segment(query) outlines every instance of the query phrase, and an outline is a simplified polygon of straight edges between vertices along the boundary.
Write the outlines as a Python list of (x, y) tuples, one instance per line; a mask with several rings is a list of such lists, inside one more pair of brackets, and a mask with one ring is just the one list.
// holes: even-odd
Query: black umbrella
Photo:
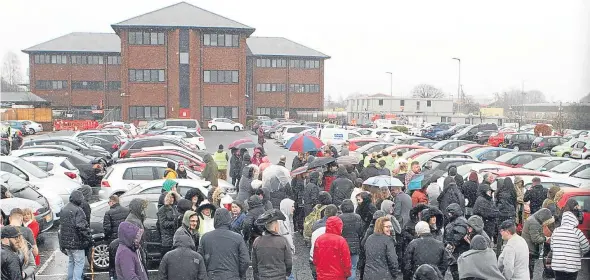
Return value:
[(439, 178), (443, 176), (445, 172), (441, 170), (438, 170), (434, 171), (428, 171), (424, 173), (424, 178), (422, 181), (422, 187), (424, 187), (428, 185), (432, 182), (436, 182)]
[(312, 163), (308, 163), (308, 168), (311, 169), (318, 167), (320, 167), (326, 165), (335, 161), (336, 159), (332, 157), (322, 157), (318, 158), (315, 158)]

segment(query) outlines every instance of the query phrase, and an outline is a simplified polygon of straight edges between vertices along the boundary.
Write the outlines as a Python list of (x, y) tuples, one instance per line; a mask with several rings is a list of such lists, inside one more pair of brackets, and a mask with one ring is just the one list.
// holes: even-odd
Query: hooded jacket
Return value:
[(454, 247), (453, 256), (456, 258), (462, 253), (470, 249), (469, 243), (468, 243), (463, 239), (468, 233), (468, 228), (469, 226), (467, 220), (463, 217), (463, 212), (459, 205), (455, 203), (453, 203), (447, 207), (447, 217), (446, 217), (449, 222), (445, 227), (444, 236), (444, 243), (452, 245)]
[(236, 200), (240, 202), (245, 202), (252, 194), (252, 183), (254, 171), (253, 167), (249, 166), (247, 166), (242, 169), (242, 173), (241, 178), (239, 182), (238, 188), (238, 192)]
[(417, 270), (415, 272), (413, 278), (413, 280), (443, 280), (444, 278), (439, 269), (438, 269), (434, 266), (428, 264), (424, 264), (420, 266), (419, 266)]
[(293, 229), (292, 224), (293, 210), (295, 202), (288, 198), (281, 200), (280, 206), (280, 210), (287, 219), (283, 221), (279, 220), (279, 230), (278, 234), (284, 237), (288, 242), (289, 248), (294, 255), (295, 251), (295, 246), (293, 242)]
[(426, 205), (420, 204), (412, 208), (409, 214), (409, 220), (406, 224), (402, 226), (402, 241), (401, 239), (402, 253), (407, 248), (411, 241), (415, 239), (416, 235), (415, 229), (415, 225), (420, 221), (419, 217), (419, 213), (426, 209), (430, 207)]
[[(177, 222), (178, 212), (175, 206), (171, 205), (164, 205), (158, 209), (157, 215), (158, 221), (157, 219), (158, 229), (160, 234), (162, 246), (169, 247), (173, 247), (173, 237), (175, 232), (177, 228)], [(172, 193), (167, 194), (172, 196)]]
[(467, 199), (467, 206), (465, 206), (472, 209), (478, 196), (478, 191), (479, 184), (478, 180), (479, 180), (477, 173), (471, 172), (473, 173), (470, 173), (468, 181), (464, 183), (462, 188), (462, 192), (464, 195), (465, 199)]
[(524, 195), (524, 202), (529, 202), (530, 200), (530, 209), (531, 213), (535, 213), (540, 209), (542, 208), (542, 205), (544, 201), (547, 197), (547, 193), (548, 191), (543, 186), (539, 184), (531, 187), (530, 190), (526, 191)]
[(209, 279), (216, 280), (238, 280), (246, 277), (246, 272), (250, 264), (250, 260), (247, 248), (241, 236), (237, 233), (230, 230), (231, 216), (228, 210), (224, 208), (220, 208), (215, 213), (214, 219), (215, 223), (215, 230), (204, 234), (200, 242), (200, 246), (198, 251), (204, 258)]
[(318, 202), (318, 195), (320, 191), (319, 184), (320, 173), (316, 171), (309, 173), (309, 182), (305, 186), (303, 193), (302, 201), (304, 208), (304, 217), (306, 217), (311, 213), (313, 208)]
[(487, 241), (481, 236), (475, 236), (471, 242), (471, 249), (460, 256), (457, 261), (460, 279), (467, 278), (472, 278), (492, 280), (506, 280), (500, 271), (498, 267), (495, 253), (491, 248), (487, 247)]
[(116, 274), (118, 279), (148, 280), (147, 272), (142, 263), (141, 255), (139, 251), (139, 244), (143, 235), (143, 229), (142, 229), (136, 225), (129, 222), (122, 222), (118, 228), (119, 244), (115, 259)]
[(130, 202), (129, 207), (130, 212), (125, 221), (129, 222), (134, 224), (142, 229), (144, 228), (143, 221), (144, 223), (145, 217), (145, 209), (147, 208), (148, 202), (147, 200), (139, 198), (135, 198)]
[[(434, 207), (430, 207), (425, 209), (421, 211), (422, 218), (421, 220), (426, 222), (429, 223), (429, 224), (431, 228), (431, 233), (433, 234), (434, 238), (440, 241), (444, 240), (443, 239), (442, 233), (443, 225), (443, 214), (438, 208)], [(431, 217), (436, 217), (436, 223), (433, 225), (430, 225), (430, 224), (429, 221)]]
[(197, 197), (196, 206), (197, 204), (197, 206), (206, 198), (201, 195), (199, 190), (196, 188), (190, 188), (186, 193), (184, 198), (190, 201), (191, 201), (191, 210), (196, 211), (198, 207), (193, 206), (192, 200), (196, 195)]
[(448, 175), (443, 182), (444, 187), (445, 186), (449, 184), (452, 177), (454, 180), (456, 184), (459, 189), (462, 189), (464, 182), (464, 180), (462, 176), (457, 174), (457, 167), (453, 165), (450, 165), (448, 169)]
[(255, 224), (255, 220), (262, 214), (265, 212), (264, 207), (262, 201), (258, 195), (252, 195), (248, 200), (249, 209), (244, 220), (242, 224), (242, 230), (243, 240), (252, 242), (255, 238), (261, 235), (261, 232)]
[[(198, 248), (199, 244), (199, 239), (198, 226), (195, 230), (190, 230), (190, 218), (194, 216), (198, 216), (199, 215), (195, 212), (190, 210), (187, 210), (184, 214), (182, 220), (182, 224), (175, 232), (173, 237), (173, 241), (176, 240), (177, 236), (182, 235), (183, 235), (191, 239), (194, 245), (194, 249), (196, 252), (196, 248)], [(173, 246), (177, 246), (174, 243)]]
[(219, 186), (218, 181), (218, 169), (217, 165), (210, 154), (206, 154), (203, 158), (203, 162), (204, 161), (206, 165), (204, 169), (201, 173), (201, 177), (205, 180), (211, 182), (211, 186)]
[(483, 219), (479, 216), (475, 215), (471, 215), (467, 221), (468, 225), (474, 230), (470, 233), (470, 239), (477, 235), (480, 235), (486, 239), (488, 243), (488, 247), (492, 248), (493, 247), (493, 243), (491, 239), (488, 235), (484, 230), (484, 223)]
[(447, 251), (446, 252), (444, 244), (440, 241), (435, 239), (432, 234), (424, 234), (419, 237), (411, 241), (405, 250), (404, 261), (404, 274), (407, 277), (417, 272), (419, 267), (425, 264), (431, 265), (441, 271), (446, 271), (451, 262), (451, 258)]
[(90, 224), (91, 208), (89, 204), (89, 201), (91, 197), (92, 193), (92, 188), (87, 185), (83, 185), (77, 189), (81, 191), (83, 195), (83, 199), (80, 206), (84, 212), (86, 217), (87, 222)]
[(82, 192), (78, 190), (74, 190), (70, 195), (69, 200), (70, 202), (60, 211), (60, 236), (59, 234), (60, 247), (64, 249), (77, 250), (82, 250), (88, 248), (91, 240), (90, 229), (84, 213), (80, 206), (84, 199)]
[(493, 236), (497, 235), (497, 220), (499, 216), (499, 212), (498, 209), (492, 200), (492, 197), (487, 194), (487, 192), (492, 190), (489, 184), (481, 184), (478, 189), (479, 195), (477, 199), (473, 208), (473, 215), (478, 215), (483, 219), (484, 223), (484, 230), (489, 236)]
[(351, 200), (345, 199), (342, 203), (340, 207), (342, 212), (339, 216), (343, 223), (342, 235), (345, 239), (349, 247), (350, 253), (353, 255), (358, 255), (360, 252), (360, 243), (364, 233), (363, 230), (363, 223), (360, 216), (354, 212), (354, 206)]
[(232, 152), (232, 155), (230, 159), (230, 169), (229, 173), (231, 178), (239, 178), (242, 174), (242, 161), (240, 157), (235, 153), (237, 152)]
[(399, 221), (402, 226), (410, 221), (410, 212), (412, 208), (412, 200), (410, 196), (404, 192), (400, 192), (395, 196), (394, 200), (394, 212), (393, 214), (398, 221)]
[(195, 245), (189, 236), (182, 234), (175, 235), (173, 244), (175, 249), (167, 253), (162, 258), (159, 268), (159, 279), (168, 280), (174, 280), (178, 279), (187, 280), (205, 280), (207, 277), (207, 273), (203, 257), (198, 252), (197, 254)]
[(464, 197), (457, 184), (452, 182), (444, 183), (443, 189), (441, 193), (436, 200), (439, 202), (439, 208), (443, 213), (446, 219), (448, 212), (447, 214), (447, 210), (448, 206), (454, 203), (458, 204), (461, 208), (461, 212), (465, 212), (465, 202)]
[(337, 205), (337, 206), (341, 205), (342, 201), (349, 198), (354, 188), (354, 184), (349, 178), (349, 174), (347, 171), (345, 166), (339, 165), (337, 173), (337, 178), (332, 183), (330, 189), (330, 193), (333, 200), (333, 204)]
[(538, 256), (539, 252), (539, 245), (541, 245), (547, 240), (543, 232), (543, 225), (549, 225), (554, 222), (554, 218), (552, 215), (550, 210), (546, 208), (542, 208), (529, 217), (525, 222), (523, 228), (522, 232), (522, 236), (525, 240), (527, 244), (529, 249), (529, 253)]
[(553, 253), (553, 257), (551, 265), (553, 270), (563, 272), (576, 272), (581, 270), (581, 257), (585, 255), (590, 250), (590, 246), (588, 240), (581, 231), (577, 228), (579, 224), (577, 217), (572, 212), (566, 211), (563, 214), (560, 226), (553, 231), (551, 238), (551, 248)]
[(264, 193), (266, 198), (270, 201), (274, 209), (280, 209), (280, 204), (282, 200), (288, 198), (292, 196), (292, 192), (290, 182), (288, 182), (285, 184), (281, 183), (278, 178), (271, 178), (270, 183), (263, 186)]
[(499, 186), (497, 191), (495, 195), (496, 197), (496, 205), (499, 211), (499, 216), (501, 220), (514, 219), (516, 215), (517, 196), (515, 187), (510, 178), (506, 178), (501, 186)]
[(395, 243), (391, 237), (380, 233), (375, 233), (369, 236), (365, 244), (365, 266), (363, 275), (363, 279), (368, 280), (395, 279), (398, 273), (398, 258), (396, 254)]
[(291, 273), (293, 264), (292, 261), (292, 250), (287, 240), (277, 233), (273, 233), (265, 232), (265, 234), (255, 240), (253, 244), (252, 254), (252, 261), (253, 275), (255, 280), (285, 280)]
[(363, 232), (365, 232), (371, 223), (373, 219), (373, 215), (377, 210), (375, 205), (373, 205), (372, 198), (371, 194), (367, 192), (363, 192), (362, 194), (361, 192), (362, 203), (357, 207), (356, 212), (361, 218), (363, 222)]
[(367, 167), (363, 169), (360, 175), (364, 182), (365, 181), (370, 178), (373, 177), (381, 175), (381, 172), (379, 168), (377, 168), (375, 163), (370, 163)]
[(176, 207), (178, 211), (178, 214), (176, 224), (177, 227), (181, 227), (183, 224), (184, 215), (187, 211), (191, 210), (192, 212), (192, 202), (189, 200), (182, 198), (178, 200), (178, 202)]
[(242, 170), (249, 165), (251, 165), (251, 157), (248, 153), (246, 149), (243, 149), (243, 154), (241, 163), (242, 169)]
[(317, 238), (314, 245), (313, 258), (313, 262), (316, 267), (316, 271), (318, 279), (324, 279), (343, 280), (348, 278), (351, 274), (351, 261), (349, 249), (345, 239), (341, 236), (343, 224), (339, 217), (334, 216), (329, 218), (326, 223), (326, 232)]
[(112, 240), (118, 238), (118, 230), (119, 224), (125, 220), (131, 211), (127, 208), (122, 206), (118, 203), (111, 205), (109, 210), (106, 211), (103, 220), (103, 228), (105, 236), (108, 240)]

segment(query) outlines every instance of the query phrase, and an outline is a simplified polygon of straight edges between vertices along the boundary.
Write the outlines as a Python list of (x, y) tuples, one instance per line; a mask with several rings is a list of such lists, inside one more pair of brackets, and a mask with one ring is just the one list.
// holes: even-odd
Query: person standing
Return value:
[(233, 201), (231, 207), (232, 221), (230, 225), (231, 230), (241, 234), (242, 226), (243, 223), (246, 217), (246, 212), (244, 208), (244, 204), (238, 201)]
[(425, 264), (431, 265), (437, 268), (441, 273), (445, 273), (451, 261), (450, 254), (446, 251), (442, 242), (434, 238), (430, 231), (430, 227), (426, 221), (419, 221), (415, 226), (415, 232), (418, 237), (410, 242), (405, 251), (404, 258), (404, 275), (403, 280), (411, 280), (413, 275), (417, 273), (418, 268)]
[(525, 192), (524, 197), (524, 202), (530, 202), (530, 213), (533, 214), (540, 210), (544, 201), (548, 197), (547, 194), (548, 190), (544, 188), (541, 184), (540, 178), (534, 177), (532, 180), (532, 186), (529, 190)]
[(232, 185), (237, 186), (239, 183), (240, 178), (242, 174), (242, 160), (239, 154), (239, 150), (237, 148), (233, 147), (229, 150), (231, 151), (230, 166), (230, 176), (232, 179)]
[(257, 131), (257, 141), (259, 145), (263, 148), (266, 141), (264, 135), (264, 131), (262, 127), (259, 127)]
[(353, 182), (349, 179), (349, 175), (347, 171), (345, 166), (339, 164), (337, 172), (337, 178), (332, 183), (330, 189), (330, 193), (333, 200), (333, 204), (337, 205), (341, 205), (344, 200), (349, 198), (354, 188)]
[(117, 250), (115, 261), (117, 279), (126, 280), (126, 279), (143, 280), (148, 280), (147, 272), (143, 263), (142, 255), (136, 251), (140, 249), (140, 244), (143, 234), (143, 229), (136, 225), (130, 222), (122, 222), (118, 229), (119, 244)]
[(281, 230), (281, 221), (287, 220), (287, 217), (280, 211), (276, 209), (272, 209), (267, 211), (256, 220), (256, 224), (264, 228), (264, 234), (254, 241), (252, 251), (252, 260), (253, 276), (255, 280), (265, 279), (272, 280), (283, 280), (291, 275), (292, 269), (292, 257), (293, 251), (287, 239), (282, 237)]
[(498, 267), (506, 279), (507, 280), (529, 280), (530, 278), (528, 267), (529, 259), (529, 255), (527, 254), (528, 248), (525, 240), (516, 233), (516, 226), (512, 220), (506, 220), (501, 223), (499, 231), (503, 239), (506, 243), (498, 259)]
[(349, 199), (345, 199), (340, 206), (340, 210), (343, 212), (339, 216), (343, 223), (342, 235), (347, 242), (351, 255), (351, 263), (352, 267), (351, 271), (351, 275), (347, 280), (353, 280), (356, 278), (356, 274), (357, 264), (359, 260), (361, 238), (363, 237), (364, 233), (362, 230), (363, 228), (363, 224), (361, 218), (358, 214), (354, 213), (354, 207), (353, 202)]
[(119, 197), (114, 194), (109, 197), (109, 210), (106, 211), (103, 220), (103, 228), (106, 239), (111, 241), (118, 238), (118, 228), (120, 224), (126, 219), (129, 214), (130, 210), (128, 208), (124, 207), (119, 204)]
[(281, 201), (280, 206), (280, 210), (285, 218), (280, 220), (279, 221), (279, 228), (278, 233), (286, 239), (293, 254), (295, 254), (295, 246), (293, 240), (293, 224), (292, 226), (293, 215), (295, 208), (295, 202), (288, 198), (286, 198)]
[(375, 224), (374, 233), (368, 237), (365, 246), (365, 267), (363, 277), (363, 279), (368, 280), (395, 279), (398, 273), (398, 258), (396, 254), (395, 243), (391, 237), (393, 225), (388, 217), (380, 217)]
[(318, 279), (325, 279), (344, 280), (351, 276), (351, 264), (349, 247), (345, 239), (341, 236), (343, 225), (342, 220), (334, 215), (326, 220), (326, 232), (318, 237), (315, 241), (313, 255), (313, 263), (315, 266)]
[(80, 206), (84, 198), (82, 192), (78, 190), (74, 190), (70, 195), (69, 202), (60, 212), (60, 233), (59, 237), (60, 248), (65, 251), (69, 259), (68, 266), (68, 279), (82, 280), (85, 261), (85, 249), (89, 247), (92, 242), (89, 225), (86, 219), (84, 212)]
[(407, 189), (409, 185), (409, 184), (415, 175), (419, 175), (421, 173), (421, 169), (420, 164), (418, 161), (413, 161), (410, 166), (410, 170), (406, 173), (404, 180), (404, 184)]
[(412, 207), (414, 207), (419, 204), (425, 204), (425, 205), (429, 204), (429, 201), (427, 193), (427, 188), (429, 187), (428, 185), (424, 185), (421, 189), (418, 189), (413, 192), (411, 197), (412, 201)]
[(465, 211), (465, 215), (468, 217), (473, 214), (473, 208), (476, 200), (478, 196), (478, 188), (480, 184), (478, 174), (476, 171), (472, 171), (469, 173), (468, 180), (463, 185), (462, 192), (467, 202)]
[(393, 215), (399, 222), (402, 228), (410, 221), (410, 212), (412, 209), (412, 200), (410, 196), (406, 193), (402, 191), (402, 186), (395, 186), (391, 189), (394, 196), (394, 210)]
[(206, 165), (204, 169), (201, 173), (201, 178), (202, 178), (207, 181), (211, 182), (211, 187), (216, 188), (219, 186), (218, 181), (218, 167), (212, 156), (210, 154), (206, 154), (203, 158), (204, 161)]
[(175, 169), (175, 165), (173, 162), (169, 162), (167, 163), (167, 167), (165, 170), (163, 178), (166, 179), (175, 179), (178, 177)]
[(550, 210), (545, 208), (542, 208), (529, 217), (524, 223), (522, 234), (523, 239), (526, 241), (528, 247), (529, 253), (529, 271), (531, 279), (532, 279), (534, 272), (534, 267), (537, 259), (539, 258), (540, 254), (539, 246), (550, 242), (550, 238), (544, 235), (544, 228), (549, 226), (554, 223), (554, 218)]
[(180, 227), (175, 231), (173, 238), (173, 243), (178, 235), (184, 235), (189, 237), (193, 241), (194, 245), (193, 251), (197, 249), (199, 245), (199, 241), (200, 237), (198, 232), (199, 224), (199, 217), (197, 213), (188, 209), (183, 215), (182, 219), (182, 223)]
[(250, 263), (250, 259), (247, 248), (242, 236), (230, 230), (231, 218), (230, 212), (226, 208), (221, 208), (216, 210), (214, 215), (215, 227), (213, 231), (205, 233), (201, 239), (198, 251), (201, 256), (205, 256), (205, 263), (209, 279), (214, 280), (237, 280), (244, 279)]
[(161, 238), (161, 256), (164, 256), (167, 252), (171, 250), (173, 245), (173, 237), (175, 232), (177, 228), (177, 221), (178, 212), (176, 208), (173, 204), (174, 202), (174, 192), (169, 192), (165, 197), (164, 205), (159, 208), (157, 214), (158, 221), (157, 222), (158, 226), (158, 230), (160, 234)]
[(590, 246), (588, 240), (578, 228), (579, 223), (577, 218), (572, 212), (568, 211), (563, 213), (561, 223), (561, 225), (553, 231), (550, 242), (553, 255), (551, 266), (555, 274), (555, 280), (573, 280), (577, 279), (578, 273), (581, 269), (581, 258), (590, 250)]
[(207, 274), (203, 257), (196, 251), (195, 245), (189, 236), (182, 234), (175, 234), (174, 239), (174, 245), (175, 249), (167, 253), (163, 256), (159, 266), (159, 279), (165, 280), (186, 279), (203, 280), (207, 279)]
[(439, 208), (443, 213), (445, 217), (445, 225), (447, 224), (446, 220), (448, 216), (446, 211), (447, 207), (453, 203), (457, 203), (462, 208), (462, 212), (464, 212), (464, 207), (465, 203), (464, 196), (460, 189), (453, 178), (454, 177), (446, 177), (443, 184), (443, 189), (439, 196), (438, 196), (437, 200), (439, 204)]
[(199, 225), (198, 232), (202, 237), (206, 233), (214, 230), (214, 214), (217, 209), (214, 205), (207, 200), (204, 200), (197, 209), (196, 211), (199, 215)]
[(251, 246), (254, 241), (261, 233), (255, 225), (255, 221), (259, 216), (265, 212), (264, 206), (261, 198), (257, 195), (252, 195), (248, 200), (248, 211), (244, 220), (242, 224), (242, 233), (244, 241), (248, 244), (249, 248), (251, 248)]
[(229, 156), (225, 150), (224, 152), (224, 145), (220, 144), (217, 151), (213, 154), (213, 158), (217, 166), (218, 172), (218, 179), (227, 180), (227, 171), (229, 160)]
[(363, 180), (364, 181), (372, 177), (378, 176), (380, 175), (380, 171), (378, 167), (377, 169), (377, 160), (375, 159), (370, 159), (369, 162), (368, 166), (367, 166), (361, 171), (360, 176)]
[(187, 170), (186, 172), (186, 167), (183, 161), (180, 161), (176, 170), (178, 180), (179, 179), (188, 179)]
[(9, 221), (9, 226), (12, 226), (18, 230), (21, 234), (19, 238), (20, 244), (18, 248), (18, 255), (20, 262), (23, 274), (27, 275), (22, 278), (29, 279), (33, 279), (35, 272), (36, 268), (35, 259), (35, 255), (38, 255), (38, 250), (34, 236), (32, 231), (28, 227), (24, 227), (23, 224), (24, 211), (19, 208), (15, 208), (11, 210)]
[(309, 174), (308, 182), (304, 188), (302, 201), (304, 210), (304, 218), (308, 216), (312, 211), (314, 207), (319, 203), (318, 198), (320, 191), (319, 185), (321, 184), (321, 177), (319, 171), (314, 171)]
[(340, 152), (340, 156), (348, 156), (350, 153), (350, 143), (347, 139), (342, 145), (341, 151)]
[(505, 280), (504, 275), (501, 273), (497, 263), (495, 252), (487, 246), (487, 242), (484, 237), (478, 235), (472, 239), (470, 245), (471, 249), (460, 256), (457, 261), (460, 279), (475, 279), (498, 280)]
[(363, 232), (366, 232), (371, 223), (373, 219), (373, 214), (377, 211), (376, 207), (373, 203), (371, 194), (367, 192), (362, 192), (356, 197), (358, 206), (355, 212), (360, 216), (363, 223)]
[(473, 211), (473, 215), (477, 215), (483, 218), (484, 224), (484, 230), (491, 239), (497, 237), (497, 220), (499, 216), (499, 212), (498, 209), (492, 200), (492, 190), (489, 184), (483, 183), (478, 187), (479, 196), (476, 201), (474, 205)]
[(291, 171), (296, 169), (306, 164), (305, 153), (299, 151), (297, 156), (293, 158), (291, 169)]
[(2, 241), (0, 259), (1, 257), (1, 275), (3, 280), (16, 280), (23, 279), (24, 277), (22, 269), (20, 260), (18, 254), (19, 248), (22, 242), (20, 240), (21, 234), (15, 227), (11, 226), (3, 226), (1, 230), (1, 243)]
[[(444, 240), (445, 247), (452, 255), (456, 259), (463, 253), (469, 250), (469, 243), (464, 239), (468, 234), (468, 221), (464, 218), (462, 208), (456, 203), (451, 203), (446, 210), (447, 215), (445, 218), (448, 222), (444, 231)], [(453, 263), (449, 268), (454, 280), (459, 280), (459, 276), (457, 264)]]
[[(23, 225), (31, 230), (31, 231), (33, 235), (33, 240), (37, 240), (40, 230), (39, 224), (36, 220), (33, 214), (33, 212), (31, 208), (27, 208), (23, 209)], [(37, 248), (36, 251), (33, 251), (35, 259), (35, 263), (38, 267), (40, 264), (40, 256)]]

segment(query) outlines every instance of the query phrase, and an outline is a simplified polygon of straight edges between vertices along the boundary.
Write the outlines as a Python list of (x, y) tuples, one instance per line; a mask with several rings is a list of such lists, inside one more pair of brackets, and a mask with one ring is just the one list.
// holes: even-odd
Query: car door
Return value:
[(568, 160), (565, 159), (563, 160), (554, 160), (550, 161), (543, 166), (541, 171), (544, 171), (549, 170), (558, 165)]
[(141, 151), (142, 148), (154, 147), (158, 146), (162, 146), (162, 142), (160, 140), (146, 139), (147, 140), (143, 140), (135, 142), (129, 149), (129, 154), (130, 154)]
[(533, 160), (533, 156), (532, 155), (524, 154), (525, 155), (520, 155), (515, 158), (512, 162), (515, 167), (521, 167), (525, 164)]
[(223, 126), (223, 130), (233, 130), (232, 123), (231, 123), (232, 121), (228, 119), (224, 118), (222, 119), (221, 119)]

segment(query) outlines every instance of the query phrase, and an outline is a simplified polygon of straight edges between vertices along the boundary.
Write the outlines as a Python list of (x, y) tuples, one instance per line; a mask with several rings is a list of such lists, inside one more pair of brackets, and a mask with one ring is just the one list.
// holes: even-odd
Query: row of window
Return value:
[(119, 56), (107, 56), (107, 64), (112, 65), (120, 65), (121, 63), (121, 57)]
[(239, 81), (239, 71), (231, 70), (208, 70), (204, 71), (204, 82), (207, 83), (238, 83)]
[(165, 109), (167, 109), (163, 106), (130, 106), (129, 109), (129, 115), (131, 119), (149, 119), (147, 120), (156, 119), (162, 119), (166, 118), (166, 114)]
[(290, 92), (299, 93), (319, 93), (320, 91), (320, 85), (316, 84), (290, 84)]
[(287, 60), (285, 59), (256, 59), (256, 67), (265, 68), (270, 68), (268, 67), (275, 68), (286, 68), (287, 66)]
[(35, 85), (36, 89), (41, 90), (64, 89), (68, 88), (68, 82), (64, 80), (37, 80)]
[(104, 83), (101, 81), (72, 81), (72, 90), (104, 90)]
[(233, 107), (213, 106), (207, 106), (203, 108), (204, 112), (204, 118), (207, 119), (219, 118), (238, 119), (239, 117), (239, 107)]
[(318, 60), (290, 60), (290, 68), (295, 68), (314, 69), (318, 69), (320, 66), (320, 61)]
[(286, 90), (286, 85), (284, 84), (266, 83), (268, 84), (257, 84), (256, 87), (256, 91), (259, 92), (285, 92)]
[(95, 64), (93, 65), (100, 64), (104, 64), (104, 60), (103, 56), (93, 55), (72, 55), (71, 58), (72, 64)]
[(164, 82), (165, 80), (165, 70), (159, 69), (129, 69), (129, 79), (127, 79), (131, 82)]
[(235, 47), (239, 47), (239, 35), (233, 34), (204, 34), (203, 37), (203, 44), (206, 46), (214, 46)]
[(257, 108), (256, 109), (256, 115), (265, 115), (271, 117), (283, 117), (284, 115), (284, 108), (278, 107), (259, 107)]
[[(36, 89), (41, 90), (53, 90), (68, 89), (68, 81), (56, 80), (37, 80), (36, 83)], [(72, 90), (104, 90), (104, 82), (100, 81), (72, 81)], [(121, 87), (121, 81), (107, 81), (107, 90), (111, 91), (115, 90), (119, 90)]]
[[(34, 55), (34, 64), (67, 64), (67, 55)], [(104, 60), (103, 56), (93, 55), (71, 55), (71, 64), (104, 64)], [(121, 64), (121, 56), (107, 56), (107, 64), (113, 65), (117, 65)]]
[[(260, 58), (256, 60), (256, 67), (263, 68), (287, 68), (287, 59), (264, 59)], [(314, 69), (318, 69), (320, 65), (320, 60), (289, 60), (289, 67), (292, 68)]]
[(37, 64), (67, 64), (67, 56), (65, 55), (34, 55), (34, 63)]
[(165, 36), (163, 32), (129, 32), (128, 35), (128, 40), (129, 44), (134, 45), (164, 45), (165, 43)]

